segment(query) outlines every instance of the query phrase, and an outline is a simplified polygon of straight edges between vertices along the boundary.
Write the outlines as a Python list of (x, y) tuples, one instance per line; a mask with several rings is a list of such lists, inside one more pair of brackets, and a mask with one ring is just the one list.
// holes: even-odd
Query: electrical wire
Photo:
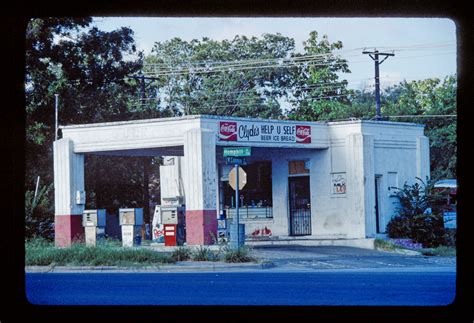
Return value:
[[(340, 86), (344, 84), (345, 83), (334, 83), (333, 85), (323, 86), (315, 86), (295, 87), (287, 89), (295, 91), (299, 90), (301, 91), (308, 90), (327, 89), (331, 90), (338, 89), (343, 89), (345, 88)], [(252, 90), (250, 88), (249, 90), (235, 91), (227, 91), (212, 93), (205, 94), (203, 97), (210, 97), (222, 95), (233, 94), (248, 93)], [(140, 98), (136, 99), (137, 101), (148, 100), (154, 100), (158, 98), (156, 97), (148, 97), (144, 98)], [(257, 91), (257, 95), (266, 95), (263, 93), (258, 93)], [(202, 90), (197, 90), (194, 92), (199, 92)]]
[[(211, 65), (217, 63), (223, 66), (242, 65), (267, 63), (273, 61), (277, 62), (286, 61), (310, 60), (316, 58), (323, 60), (328, 57), (336, 57), (334, 52), (325, 53), (279, 58), (254, 59), (226, 61), (199, 61), (191, 63), (187, 63), (191, 66), (202, 65)], [(449, 47), (454, 43), (449, 41), (440, 42), (419, 44), (396, 46), (369, 46), (351, 49), (337, 51), (338, 57), (344, 58), (343, 53), (359, 51), (364, 49), (373, 48), (390, 48), (394, 51), (413, 50), (422, 50)], [(163, 66), (168, 67), (175, 64), (173, 61), (168, 63), (146, 63), (143, 65), (161, 67)]]
[(457, 114), (453, 114), (455, 115), (397, 115), (387, 116), (385, 117), (396, 118), (429, 118), (434, 117), (432, 118), (439, 117), (457, 117)]
[[(359, 95), (351, 94), (343, 94), (343, 95), (323, 96), (306, 97), (303, 99), (327, 99), (341, 97), (356, 97)], [(241, 106), (254, 106), (263, 103), (257, 102), (255, 103), (239, 103), (224, 105), (216, 106), (212, 106), (212, 108), (220, 108), (235, 107), (236, 105)], [(150, 104), (145, 103), (141, 103), (143, 104), (135, 104), (135, 106), (146, 106)]]

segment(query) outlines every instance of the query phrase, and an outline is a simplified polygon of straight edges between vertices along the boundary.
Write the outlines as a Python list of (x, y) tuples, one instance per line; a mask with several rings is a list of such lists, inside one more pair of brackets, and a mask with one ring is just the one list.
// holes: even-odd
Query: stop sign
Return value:
[[(247, 182), (247, 175), (245, 171), (240, 167), (238, 167), (238, 187), (240, 191), (246, 184)], [(237, 186), (236, 181), (237, 173), (235, 167), (229, 172), (229, 183), (231, 187), (235, 190), (236, 190)]]

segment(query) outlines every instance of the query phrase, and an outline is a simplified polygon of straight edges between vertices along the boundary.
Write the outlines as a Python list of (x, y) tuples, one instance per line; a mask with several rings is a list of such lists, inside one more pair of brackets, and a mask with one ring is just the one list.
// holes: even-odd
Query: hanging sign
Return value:
[(290, 143), (306, 144), (311, 143), (311, 126), (307, 125), (288, 124), (284, 125), (271, 123), (259, 122), (231, 121), (221, 121), (219, 124), (219, 141), (225, 141), (248, 142)]

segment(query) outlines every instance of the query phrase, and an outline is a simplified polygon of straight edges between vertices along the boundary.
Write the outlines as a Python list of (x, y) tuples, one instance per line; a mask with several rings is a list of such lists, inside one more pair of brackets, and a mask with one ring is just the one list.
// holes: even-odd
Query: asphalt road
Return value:
[(433, 305), (448, 305), (454, 300), (456, 275), (454, 271), (417, 272), (377, 271), (276, 272), (261, 270), (252, 272), (153, 273), (26, 273), (26, 295), (30, 303), (41, 305), (373, 305), (414, 305), (418, 306)]

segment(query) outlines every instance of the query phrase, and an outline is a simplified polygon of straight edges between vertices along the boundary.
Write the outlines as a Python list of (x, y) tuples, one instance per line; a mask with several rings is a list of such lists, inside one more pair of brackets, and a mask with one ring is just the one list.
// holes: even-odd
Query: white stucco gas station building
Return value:
[(251, 147), (251, 155), (243, 167), (247, 174), (247, 184), (241, 192), (240, 205), (240, 223), (245, 223), (246, 236), (267, 236), (290, 239), (294, 237), (346, 241), (359, 241), (361, 246), (379, 233), (383, 233), (388, 222), (394, 213), (396, 200), (390, 187), (401, 187), (405, 181), (413, 182), (417, 176), (423, 179), (429, 175), (429, 144), (422, 125), (396, 122), (356, 120), (326, 123), (197, 115), (183, 117), (63, 126), (61, 139), (54, 142), (55, 222), (55, 240), (57, 246), (69, 246), (75, 237), (84, 233), (80, 220), (84, 209), (84, 156), (88, 154), (132, 156), (164, 156), (166, 162), (160, 168), (161, 195), (162, 203), (166, 203), (167, 198), (182, 197), (186, 212), (186, 243), (190, 245), (213, 244), (212, 235), (216, 235), (218, 219), (223, 217), (234, 218), (236, 200), (228, 183), (228, 173), (232, 166), (227, 164), (223, 155), (224, 147)]

